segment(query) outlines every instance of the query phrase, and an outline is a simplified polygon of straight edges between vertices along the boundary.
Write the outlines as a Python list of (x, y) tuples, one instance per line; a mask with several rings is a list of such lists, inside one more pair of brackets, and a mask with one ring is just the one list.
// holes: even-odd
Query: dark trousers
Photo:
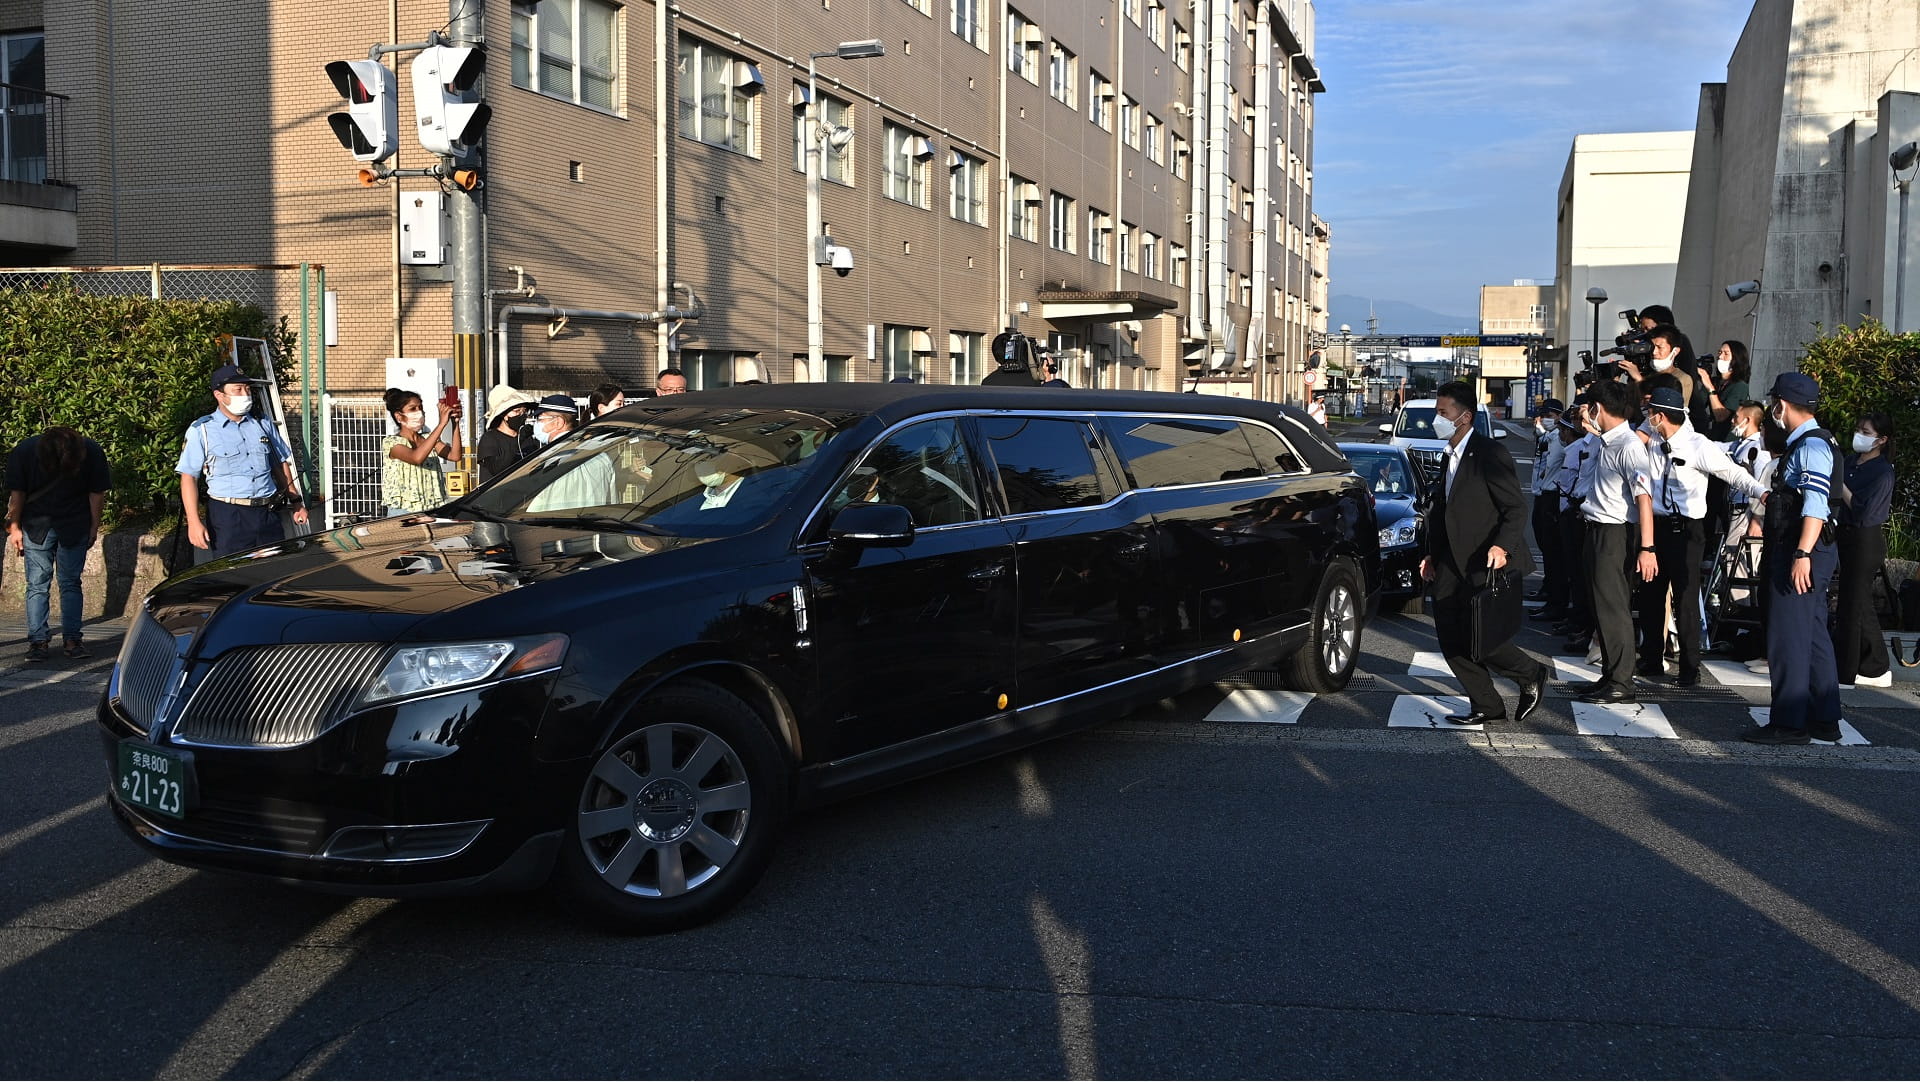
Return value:
[(1838, 605), (1832, 634), (1838, 683), (1853, 683), (1856, 676), (1879, 677), (1887, 671), (1890, 663), (1872, 597), (1873, 578), (1883, 569), (1886, 547), (1883, 527), (1870, 527), (1842, 527), (1838, 539)]
[(1546, 675), (1544, 664), (1509, 641), (1479, 661), (1471, 659), (1471, 598), (1477, 587), (1461, 576), (1446, 559), (1435, 557), (1434, 603), (1433, 616), (1439, 645), (1449, 667), (1466, 692), (1472, 711), (1497, 716), (1506, 714), (1505, 705), (1489, 674), (1489, 670), (1521, 684), (1530, 683)]
[(1593, 624), (1602, 652), (1601, 680), (1604, 686), (1628, 692), (1633, 691), (1634, 629), (1631, 612), (1632, 592), (1628, 575), (1629, 558), (1638, 547), (1638, 526), (1634, 524), (1604, 524), (1589, 522), (1586, 526), (1585, 561), (1592, 605)]
[(1589, 631), (1593, 628), (1593, 610), (1590, 585), (1590, 560), (1585, 551), (1587, 531), (1586, 521), (1576, 509), (1570, 507), (1559, 512), (1559, 523), (1562, 541), (1561, 550), (1566, 556), (1565, 562), (1571, 565), (1578, 559), (1580, 566), (1569, 566), (1565, 578), (1567, 590), (1568, 622), (1574, 625), (1577, 633)]
[(1542, 595), (1549, 607), (1564, 607), (1567, 602), (1567, 566), (1562, 554), (1562, 537), (1558, 521), (1558, 494), (1542, 494), (1534, 496), (1531, 519), (1535, 542), (1541, 553), (1543, 573)]
[(1810, 725), (1831, 726), (1842, 717), (1832, 640), (1827, 632), (1827, 587), (1838, 560), (1833, 544), (1817, 544), (1811, 557), (1811, 588), (1804, 594), (1794, 592), (1791, 580), (1791, 556), (1798, 538), (1790, 540), (1770, 539), (1767, 544), (1767, 587), (1769, 595), (1767, 649), (1771, 687), (1770, 724), (1790, 730), (1806, 730)]
[(1660, 668), (1664, 652), (1666, 600), (1670, 590), (1680, 647), (1679, 668), (1682, 675), (1697, 674), (1699, 668), (1701, 627), (1701, 564), (1705, 534), (1702, 520), (1657, 517), (1653, 534), (1659, 570), (1652, 582), (1641, 583), (1633, 576), (1639, 591), (1640, 664), (1650, 669)]
[(284, 540), (284, 530), (279, 513), (266, 506), (246, 506), (227, 503), (217, 500), (208, 500), (206, 521), (209, 534), (209, 549), (195, 551), (195, 564), (201, 563), (229, 553), (254, 549)]

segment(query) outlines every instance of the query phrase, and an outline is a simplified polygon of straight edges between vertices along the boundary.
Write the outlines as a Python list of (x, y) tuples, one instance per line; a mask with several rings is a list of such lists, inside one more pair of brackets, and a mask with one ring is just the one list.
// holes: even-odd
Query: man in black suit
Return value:
[(1471, 598), (1495, 570), (1505, 569), (1519, 580), (1533, 569), (1524, 533), (1528, 515), (1512, 458), (1496, 439), (1473, 431), (1477, 405), (1471, 387), (1457, 380), (1439, 388), (1434, 423), (1436, 435), (1449, 440), (1445, 460), (1428, 515), (1430, 554), (1422, 563), (1422, 576), (1433, 585), (1435, 627), (1440, 646), (1450, 668), (1467, 693), (1471, 712), (1445, 718), (1450, 723), (1470, 725), (1506, 719), (1505, 706), (1489, 675), (1489, 669), (1521, 685), (1515, 720), (1526, 719), (1541, 702), (1548, 671), (1546, 665), (1508, 641), (1475, 662), (1472, 658)]

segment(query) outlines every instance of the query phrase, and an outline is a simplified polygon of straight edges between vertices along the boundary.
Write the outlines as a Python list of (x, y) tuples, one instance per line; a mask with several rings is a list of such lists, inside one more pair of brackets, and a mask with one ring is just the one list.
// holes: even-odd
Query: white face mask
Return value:
[(229, 412), (237, 416), (243, 416), (249, 413), (252, 405), (252, 399), (250, 395), (229, 395), (227, 408)]
[(544, 423), (536, 423), (533, 428), (533, 437), (540, 445), (546, 445), (553, 439), (553, 435)]
[(1853, 450), (1858, 454), (1865, 454), (1873, 450), (1878, 442), (1878, 437), (1856, 432), (1852, 439)]
[(1655, 371), (1660, 372), (1664, 372), (1670, 370), (1674, 365), (1674, 357), (1670, 352), (1666, 357), (1654, 356), (1652, 359), (1652, 366)]
[(1774, 422), (1779, 425), (1785, 428), (1786, 424), (1784, 413), (1784, 409), (1782, 405), (1776, 405), (1771, 411), (1771, 416)]
[(1736, 425), (1733, 429), (1733, 435), (1736, 440), (1743, 440), (1747, 438), (1752, 434), (1750, 429), (1743, 425)]
[(1731, 361), (1725, 358), (1721, 358), (1716, 360), (1716, 370), (1718, 374), (1725, 376), (1730, 374), (1731, 365)]
[(423, 424), (424, 414), (422, 411), (412, 411), (401, 414), (401, 419), (404, 426), (414, 428), (418, 428)]
[(1442, 440), (1450, 441), (1458, 431), (1458, 427), (1454, 421), (1436, 412), (1432, 422), (1432, 426), (1436, 437)]

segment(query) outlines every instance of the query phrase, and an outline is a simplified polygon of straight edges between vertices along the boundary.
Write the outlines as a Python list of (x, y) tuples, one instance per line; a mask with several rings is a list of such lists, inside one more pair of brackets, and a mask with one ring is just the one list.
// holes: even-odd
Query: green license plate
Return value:
[(195, 790), (191, 753), (163, 748), (137, 740), (122, 740), (118, 746), (118, 771), (116, 786), (120, 799), (131, 806), (176, 818), (183, 817), (194, 804)]

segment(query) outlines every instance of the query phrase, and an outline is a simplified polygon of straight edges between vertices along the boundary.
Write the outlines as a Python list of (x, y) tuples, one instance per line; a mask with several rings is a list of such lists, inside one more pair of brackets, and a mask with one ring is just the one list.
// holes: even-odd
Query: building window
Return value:
[(1173, 47), (1171, 51), (1175, 65), (1182, 70), (1189, 70), (1191, 62), (1192, 40), (1187, 28), (1175, 21), (1172, 26)]
[(1039, 84), (1040, 47), (1043, 37), (1037, 25), (1016, 11), (1009, 10), (1007, 18), (1008, 69), (1035, 86)]
[(1149, 112), (1144, 119), (1144, 149), (1147, 159), (1157, 164), (1164, 161), (1162, 122)]
[(1144, 25), (1149, 39), (1157, 46), (1164, 48), (1166, 29), (1166, 12), (1162, 0), (1147, 0)]
[(909, 6), (925, 15), (931, 15), (931, 0), (902, 0)]
[(1122, 221), (1118, 238), (1118, 251), (1121, 271), (1138, 272), (1138, 265), (1136, 251), (1134, 244), (1136, 230), (1132, 224)]
[(1088, 213), (1089, 257), (1098, 263), (1112, 263), (1111, 251), (1112, 219), (1110, 215), (1099, 210), (1090, 208)]
[(1114, 89), (1112, 83), (1098, 72), (1089, 70), (1089, 117), (1100, 129), (1112, 131)]
[(1129, 96), (1122, 96), (1120, 114), (1124, 140), (1129, 147), (1139, 148), (1141, 139), (1141, 110), (1139, 104)]
[(976, 332), (949, 332), (950, 383), (954, 385), (976, 385), (983, 376), (983, 335)]
[(1159, 238), (1152, 231), (1142, 231), (1140, 242), (1140, 271), (1146, 278), (1156, 280), (1160, 277), (1159, 270)]
[(1007, 217), (1010, 235), (1018, 239), (1039, 243), (1038, 226), (1040, 201), (1038, 185), (1014, 174), (1009, 176)]
[(683, 36), (679, 44), (677, 79), (678, 87), (678, 122), (681, 136), (746, 154), (755, 154), (755, 105), (764, 84), (757, 66), (705, 43)]
[(1170, 285), (1183, 288), (1187, 283), (1187, 256), (1186, 249), (1178, 244), (1168, 244), (1168, 272), (1167, 279)]
[(931, 351), (931, 341), (928, 329), (889, 324), (885, 326), (885, 349), (882, 382), (889, 382), (902, 377), (910, 378), (914, 383), (924, 383)]
[(1239, 191), (1241, 202), (1241, 215), (1245, 221), (1251, 222), (1253, 211), (1254, 195), (1250, 189)]
[(979, 225), (986, 225), (985, 209), (988, 184), (986, 162), (956, 150), (952, 152), (950, 187), (951, 192), (950, 213), (954, 219)]
[(1253, 303), (1252, 281), (1249, 276), (1242, 274), (1235, 275), (1238, 288), (1239, 298), (1239, 303), (1241, 307), (1250, 309)]
[(1053, 249), (1068, 252), (1075, 252), (1075, 201), (1056, 191), (1049, 194), (1049, 211), (1050, 245)]
[(735, 382), (736, 374), (740, 369), (757, 367), (758, 354), (715, 350), (682, 350), (677, 354), (678, 366), (687, 378), (688, 390), (716, 389), (730, 386)]
[[(822, 179), (849, 186), (853, 183), (852, 105), (822, 93), (820, 103), (820, 130), (823, 134), (844, 128), (848, 133), (838, 146), (831, 139), (820, 144)], [(795, 167), (798, 171), (805, 172), (806, 88), (804, 84), (795, 84), (795, 94), (802, 99), (793, 106)]]
[(619, 8), (602, 0), (547, 0), (543, 3), (517, 0), (512, 4), (511, 55), (513, 85), (543, 94), (611, 112), (619, 110), (616, 89), (618, 72)]
[(931, 143), (911, 130), (890, 122), (885, 125), (885, 146), (883, 167), (886, 198), (924, 208), (928, 207), (926, 187), (927, 160), (932, 154)]
[(49, 180), (48, 142), (49, 120), (47, 112), (44, 34), (39, 32), (0, 35), (0, 85), (0, 112), (0, 156), (0, 179), (38, 185)]
[(1128, 19), (1137, 25), (1141, 22), (1142, 14), (1141, 0), (1123, 0), (1123, 9)]
[(1249, 136), (1253, 134), (1257, 111), (1254, 105), (1249, 102), (1241, 102), (1242, 112), (1242, 131)]
[(1172, 137), (1172, 172), (1175, 177), (1184, 179), (1189, 175), (1191, 156), (1190, 146), (1187, 139), (1175, 133)]
[(951, 31), (983, 51), (989, 47), (985, 30), (983, 9), (985, 0), (951, 0)]
[(1529, 322), (1535, 325), (1543, 324), (1547, 318), (1547, 306), (1543, 305), (1531, 305), (1529, 313)]
[(1075, 99), (1077, 76), (1077, 57), (1055, 40), (1051, 45), (1049, 59), (1049, 94), (1070, 107), (1076, 107)]

